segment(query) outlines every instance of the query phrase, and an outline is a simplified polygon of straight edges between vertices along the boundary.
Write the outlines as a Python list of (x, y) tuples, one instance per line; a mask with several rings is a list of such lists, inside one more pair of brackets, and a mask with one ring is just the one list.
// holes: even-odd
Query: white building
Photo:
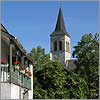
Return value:
[(22, 46), (19, 42), (13, 35), (9, 34), (9, 33), (3, 25), (1, 25), (1, 58), (0, 62), (1, 70), (0, 76), (1, 82), (1, 99), (33, 99), (33, 68), (32, 63), (33, 63), (31, 58), (28, 56), (27, 56), (26, 52)]

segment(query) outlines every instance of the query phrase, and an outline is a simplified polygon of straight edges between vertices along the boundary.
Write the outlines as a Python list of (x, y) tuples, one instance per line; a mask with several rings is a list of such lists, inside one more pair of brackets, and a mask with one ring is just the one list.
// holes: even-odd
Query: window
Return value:
[(66, 50), (68, 53), (68, 42), (66, 42)]
[(62, 41), (59, 41), (59, 50), (62, 50)]
[(69, 42), (68, 44), (68, 53), (69, 51)]
[(69, 42), (66, 42), (66, 51), (69, 52)]
[(57, 51), (57, 41), (55, 41), (54, 44), (54, 51)]

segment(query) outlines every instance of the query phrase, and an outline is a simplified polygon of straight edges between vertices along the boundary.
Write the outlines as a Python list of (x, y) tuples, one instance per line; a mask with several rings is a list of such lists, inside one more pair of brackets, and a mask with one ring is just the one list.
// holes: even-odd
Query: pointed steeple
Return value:
[(58, 17), (55, 29), (53, 33), (52, 34), (52, 35), (57, 34), (55, 35), (60, 34), (64, 34), (70, 37), (68, 33), (66, 31), (64, 20), (61, 8), (60, 7)]
[(61, 31), (66, 32), (66, 30), (63, 17), (61, 8), (60, 7), (58, 17), (56, 25), (55, 31)]

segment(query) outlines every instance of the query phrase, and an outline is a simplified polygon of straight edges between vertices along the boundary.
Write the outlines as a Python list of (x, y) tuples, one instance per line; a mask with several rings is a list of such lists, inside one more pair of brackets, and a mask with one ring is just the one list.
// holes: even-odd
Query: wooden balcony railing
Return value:
[(28, 89), (31, 89), (31, 78), (26, 76), (22, 73), (19, 72), (19, 70), (14, 70), (14, 67), (11, 67), (10, 79), (11, 77), (10, 81), (15, 84)]
[(7, 66), (3, 67), (5, 66), (1, 66), (3, 73), (5, 72), (7, 74), (4, 76), (2, 76), (3, 75), (5, 74), (1, 74), (1, 75), (2, 78), (4, 77), (5, 78), (0, 81), (5, 82), (10, 82), (25, 88), (30, 89), (31, 89), (31, 78), (26, 76), (25, 73), (21, 73), (20, 70), (14, 68), (16, 67), (12, 66), (10, 67), (10, 71), (8, 72), (9, 67)]

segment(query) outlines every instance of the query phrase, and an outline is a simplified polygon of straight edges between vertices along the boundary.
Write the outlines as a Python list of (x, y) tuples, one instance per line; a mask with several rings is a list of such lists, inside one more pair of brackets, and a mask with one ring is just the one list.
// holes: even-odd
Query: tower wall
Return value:
[(58, 36), (51, 36), (50, 41), (51, 41), (50, 44), (50, 51), (53, 52), (54, 50), (54, 41), (57, 41), (57, 52), (59, 49), (59, 41), (62, 41), (62, 49), (65, 50), (65, 46), (64, 41), (65, 41), (65, 37), (61, 35), (56, 35)]
[[(71, 57), (70, 52), (70, 38), (69, 37), (65, 35), (65, 63), (67, 59), (68, 61)], [(67, 52), (66, 47), (66, 42), (69, 42), (69, 52)]]
[[(50, 52), (51, 50), (50, 55), (50, 59), (54, 61), (56, 61), (56, 60), (64, 64), (65, 63), (67, 62), (65, 61), (70, 59), (70, 39), (68, 36), (64, 35), (59, 35), (57, 36), (51, 36), (51, 37), (50, 41), (51, 39), (50, 46)], [(54, 51), (54, 42), (57, 41), (57, 51)], [(59, 50), (59, 41), (62, 41), (62, 50)], [(68, 42), (69, 44), (69, 53), (66, 49), (66, 45), (67, 47), (66, 42)]]

